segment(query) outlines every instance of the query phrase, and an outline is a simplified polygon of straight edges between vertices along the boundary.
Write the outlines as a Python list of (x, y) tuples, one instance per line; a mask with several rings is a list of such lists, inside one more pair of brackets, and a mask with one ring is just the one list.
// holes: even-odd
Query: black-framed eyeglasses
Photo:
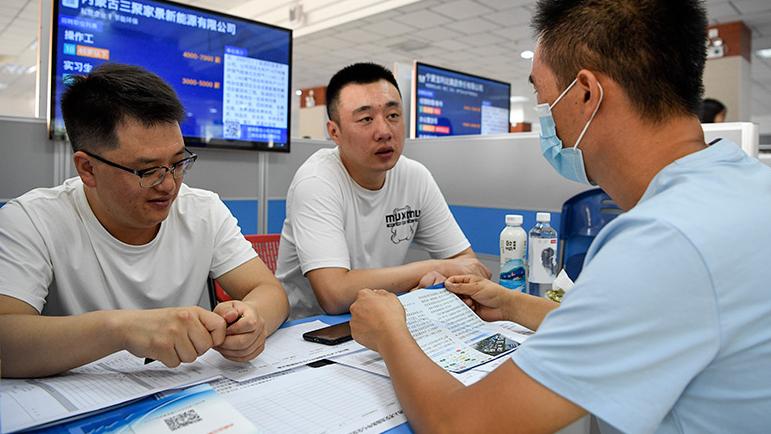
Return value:
[(140, 178), (140, 186), (144, 188), (151, 188), (160, 184), (165, 178), (166, 174), (170, 172), (175, 180), (179, 179), (185, 175), (192, 167), (198, 156), (190, 151), (186, 148), (183, 149), (189, 156), (168, 166), (160, 166), (139, 170), (126, 167), (106, 159), (89, 151), (81, 149), (81, 151), (101, 162), (111, 166), (133, 174)]

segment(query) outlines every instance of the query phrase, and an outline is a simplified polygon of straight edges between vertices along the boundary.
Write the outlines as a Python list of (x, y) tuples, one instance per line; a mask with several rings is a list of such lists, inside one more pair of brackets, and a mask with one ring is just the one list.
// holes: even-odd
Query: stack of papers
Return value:
[[(114, 431), (191, 433), (196, 432), (379, 432), (401, 424), (406, 420), (391, 383), (386, 366), (379, 355), (352, 341), (334, 347), (304, 341), (301, 334), (327, 325), (319, 320), (279, 330), (267, 339), (265, 352), (248, 363), (230, 362), (213, 349), (193, 363), (169, 369), (158, 363), (144, 365), (143, 360), (123, 351), (55, 377), (36, 379), (4, 379), (0, 384), (0, 411), (3, 433), (35, 428), (60, 432)], [(407, 313), (407, 325), (417, 343), (430, 358), (465, 384), (476, 382), (510, 358), (506, 357), (533, 333), (517, 324), (506, 322), (485, 323), (458, 298), (444, 289), (424, 289), (405, 294), (400, 299)], [(309, 363), (326, 359), (335, 360), (319, 367), (309, 367)]]
[(303, 340), (302, 333), (326, 326), (322, 321), (315, 321), (279, 330), (267, 339), (265, 351), (252, 361), (245, 363), (230, 362), (212, 349), (193, 363), (174, 368), (167, 368), (160, 363), (144, 364), (143, 359), (135, 357), (126, 351), (116, 353), (84, 366), (55, 377), (36, 379), (3, 379), (0, 383), (0, 414), (2, 418), (1, 428), (4, 433), (31, 428), (112, 407), (170, 389), (178, 389), (223, 378), (241, 382), (291, 370), (309, 363), (361, 350), (362, 346), (354, 342), (333, 346), (315, 344)]
[(212, 384), (222, 397), (249, 419), (261, 433), (371, 433), (381, 432), (407, 422), (389, 379), (358, 370), (336, 364), (329, 364), (318, 368), (303, 367), (287, 372), (239, 383), (224, 379)]

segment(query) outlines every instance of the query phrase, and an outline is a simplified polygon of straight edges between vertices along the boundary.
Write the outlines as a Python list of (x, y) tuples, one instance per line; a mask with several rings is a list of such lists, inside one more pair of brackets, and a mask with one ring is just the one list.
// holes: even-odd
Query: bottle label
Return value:
[(530, 268), (530, 283), (549, 284), (556, 278), (557, 258), (557, 238), (530, 238), (530, 256), (529, 260)]
[(501, 264), (504, 264), (507, 260), (517, 258), (521, 259), (524, 258), (524, 254), (525, 248), (523, 240), (519, 241), (515, 239), (500, 239)]
[(503, 286), (510, 289), (518, 289), (524, 292), (526, 283), (525, 274), (525, 265), (522, 258), (520, 258), (507, 260), (501, 267), (499, 283)]

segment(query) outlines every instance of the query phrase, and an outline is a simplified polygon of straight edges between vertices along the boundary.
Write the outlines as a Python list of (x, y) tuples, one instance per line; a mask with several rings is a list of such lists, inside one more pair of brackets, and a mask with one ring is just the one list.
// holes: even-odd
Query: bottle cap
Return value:
[(536, 216), (536, 221), (539, 222), (546, 223), (550, 222), (550, 213), (546, 212), (538, 212)]
[(523, 222), (523, 218), (521, 215), (515, 214), (510, 214), (505, 216), (506, 225), (513, 226), (521, 226)]

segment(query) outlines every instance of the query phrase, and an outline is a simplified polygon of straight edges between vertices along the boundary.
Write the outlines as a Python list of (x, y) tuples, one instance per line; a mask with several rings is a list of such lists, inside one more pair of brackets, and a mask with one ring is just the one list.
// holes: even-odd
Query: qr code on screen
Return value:
[(224, 121), (224, 138), (237, 139), (241, 138), (241, 126), (239, 122), (235, 121)]
[(190, 409), (182, 413), (164, 419), (164, 421), (168, 427), (171, 431), (175, 431), (202, 420), (194, 409)]

